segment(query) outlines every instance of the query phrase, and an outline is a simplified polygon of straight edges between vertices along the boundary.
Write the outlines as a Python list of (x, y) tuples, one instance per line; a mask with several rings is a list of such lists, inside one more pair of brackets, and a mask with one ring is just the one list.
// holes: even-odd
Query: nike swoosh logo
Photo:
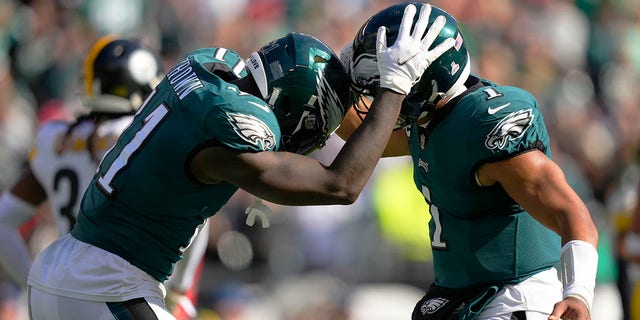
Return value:
[(511, 103), (506, 103), (506, 104), (493, 108), (488, 108), (488, 113), (492, 115), (501, 110), (509, 106), (510, 104)]
[(418, 54), (418, 52), (414, 53), (414, 54), (403, 61), (401, 61), (399, 57), (397, 60), (397, 64), (400, 66), (403, 66), (405, 64), (409, 61), (416, 57)]

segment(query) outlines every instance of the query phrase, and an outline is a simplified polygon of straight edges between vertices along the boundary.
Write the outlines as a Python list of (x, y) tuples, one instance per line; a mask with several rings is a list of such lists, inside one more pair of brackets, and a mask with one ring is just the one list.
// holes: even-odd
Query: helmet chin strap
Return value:
[[(429, 100), (424, 103), (422, 110), (426, 111), (427, 113), (435, 111), (438, 108), (442, 106), (452, 99), (458, 96), (462, 93), (468, 89), (464, 84), (458, 86), (455, 88), (451, 88), (448, 95), (444, 93), (439, 92), (433, 94)], [(420, 118), (423, 116), (421, 115), (418, 117)]]
[(441, 101), (446, 99), (446, 97), (445, 93), (441, 92), (434, 92), (425, 103), (425, 106), (424, 106), (427, 111), (431, 111), (435, 110), (435, 106)]
[[(463, 81), (459, 81), (445, 93), (439, 92), (433, 93), (429, 100), (426, 103), (426, 107), (428, 111), (432, 111), (443, 105), (450, 100), (458, 96), (468, 89), (467, 88)], [(466, 81), (467, 76), (464, 80)]]
[(443, 101), (448, 101), (458, 96), (468, 89), (467, 88), (464, 84), (462, 84), (455, 88), (451, 88), (454, 89), (451, 93), (444, 98)]
[(467, 54), (467, 62), (462, 71), (459, 77), (456, 81), (446, 93), (444, 93), (441, 101), (445, 102), (438, 105), (438, 102), (435, 102), (436, 108), (442, 105), (448, 101), (456, 97), (468, 89), (465, 84), (470, 74), (470, 58)]

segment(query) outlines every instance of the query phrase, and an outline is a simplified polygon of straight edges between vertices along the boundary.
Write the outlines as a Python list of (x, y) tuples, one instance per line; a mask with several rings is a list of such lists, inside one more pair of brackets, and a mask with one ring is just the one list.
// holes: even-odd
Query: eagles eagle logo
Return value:
[(377, 58), (375, 55), (367, 54), (361, 54), (360, 56), (356, 57), (350, 67), (350, 72), (352, 80), (355, 84), (355, 86), (361, 90), (367, 87), (376, 86), (379, 82), (379, 74), (377, 62)]
[(233, 127), (235, 132), (244, 140), (256, 146), (260, 149), (264, 151), (273, 149), (276, 144), (275, 135), (266, 124), (255, 116), (238, 113), (226, 113), (229, 121)]
[(531, 108), (526, 110), (519, 110), (508, 115), (499, 122), (491, 131), (487, 136), (485, 142), (485, 146), (489, 149), (501, 149), (505, 147), (509, 140), (515, 140), (522, 136), (526, 130), (530, 127), (534, 117)]
[(446, 298), (440, 297), (437, 298), (433, 298), (429, 300), (424, 302), (421, 306), (421, 313), (424, 315), (429, 314), (433, 314), (437, 311), (447, 303), (450, 301)]

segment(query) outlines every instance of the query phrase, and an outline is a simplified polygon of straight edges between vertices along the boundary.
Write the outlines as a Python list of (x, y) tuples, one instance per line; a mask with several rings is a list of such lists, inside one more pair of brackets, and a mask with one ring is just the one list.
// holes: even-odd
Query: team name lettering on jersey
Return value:
[(182, 61), (167, 74), (167, 78), (173, 89), (176, 94), (180, 100), (183, 100), (187, 95), (195, 90), (204, 86), (203, 84), (196, 74), (191, 66), (188, 58)]

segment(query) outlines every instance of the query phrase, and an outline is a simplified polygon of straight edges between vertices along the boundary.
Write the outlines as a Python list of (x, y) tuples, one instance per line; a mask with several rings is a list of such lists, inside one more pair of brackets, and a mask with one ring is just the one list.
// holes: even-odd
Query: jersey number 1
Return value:
[(111, 163), (109, 168), (103, 175), (99, 177), (97, 182), (103, 191), (109, 195), (113, 194), (114, 188), (111, 183), (116, 175), (127, 165), (132, 155), (142, 146), (149, 136), (169, 113), (169, 109), (163, 104), (161, 104), (150, 112), (144, 120), (141, 128), (136, 132), (134, 136), (122, 149), (116, 159)]
[(440, 216), (438, 207), (433, 204), (431, 200), (430, 189), (429, 191), (428, 187), (423, 185), (421, 190), (424, 197), (430, 205), (430, 211), (432, 220), (434, 224), (434, 229), (431, 238), (432, 238), (431, 243), (433, 249), (447, 249), (447, 241), (442, 238), (442, 234), (443, 230), (442, 225), (440, 220)]

